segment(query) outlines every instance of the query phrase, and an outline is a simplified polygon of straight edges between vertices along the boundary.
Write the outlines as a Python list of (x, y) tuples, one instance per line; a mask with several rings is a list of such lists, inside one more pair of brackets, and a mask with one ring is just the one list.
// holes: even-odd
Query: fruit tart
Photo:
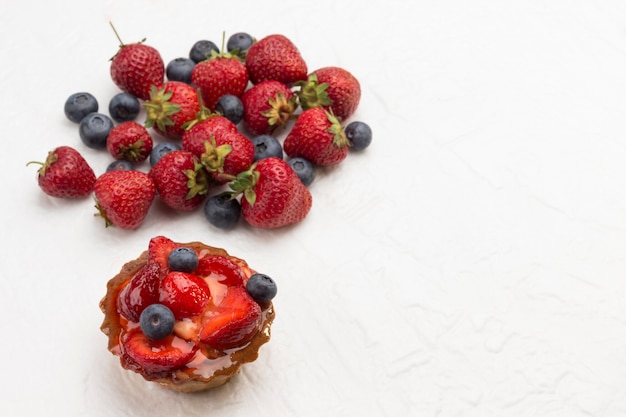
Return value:
[(270, 340), (270, 328), (275, 315), (272, 301), (277, 291), (274, 279), (252, 270), (245, 261), (228, 254), (225, 250), (209, 246), (199, 242), (177, 243), (163, 236), (158, 236), (151, 239), (147, 250), (136, 259), (125, 264), (119, 273), (108, 282), (106, 294), (99, 304), (105, 316), (100, 330), (108, 337), (108, 349), (120, 359), (122, 367), (142, 375), (145, 379), (180, 392), (199, 391), (222, 385), (238, 372), (242, 365), (257, 359), (259, 347)]

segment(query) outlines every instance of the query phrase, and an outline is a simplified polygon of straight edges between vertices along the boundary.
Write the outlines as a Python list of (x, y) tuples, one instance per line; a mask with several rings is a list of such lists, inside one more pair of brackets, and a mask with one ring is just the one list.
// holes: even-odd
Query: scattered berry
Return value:
[(189, 54), (189, 58), (196, 63), (198, 63), (206, 59), (211, 56), (212, 51), (219, 53), (219, 49), (217, 45), (213, 42), (208, 40), (199, 40), (194, 44), (190, 50)]
[(259, 83), (246, 90), (241, 98), (244, 106), (244, 112), (243, 121), (250, 131), (256, 135), (273, 133), (286, 125), (292, 117), (297, 107), (297, 97), (288, 86), (281, 82), (272, 80), (268, 80)]
[(168, 265), (170, 269), (174, 271), (187, 272), (189, 273), (194, 271), (198, 265), (198, 256), (196, 252), (192, 249), (187, 247), (178, 247), (170, 252), (168, 256)]
[(109, 103), (109, 113), (112, 119), (118, 123), (135, 120), (140, 112), (140, 102), (135, 96), (127, 92), (121, 92), (112, 97)]
[(232, 229), (238, 223), (241, 216), (241, 206), (238, 200), (232, 197), (232, 194), (228, 192), (225, 192), (211, 196), (207, 199), (204, 206), (204, 215), (210, 224), (221, 229)]
[(170, 142), (162, 142), (155, 145), (150, 153), (149, 160), (150, 166), (154, 166), (164, 155), (172, 151), (176, 150), (180, 150), (183, 148), (178, 143)]
[(255, 41), (253, 37), (249, 34), (244, 32), (239, 32), (232, 35), (228, 38), (227, 45), (227, 52), (239, 51), (241, 53), (246, 52)]
[(161, 340), (171, 335), (173, 331), (175, 322), (174, 314), (172, 312), (168, 307), (162, 304), (151, 304), (143, 310), (140, 316), (140, 326), (142, 331), (147, 338), (151, 340)]
[(53, 197), (64, 198), (81, 198), (90, 194), (93, 190), (96, 179), (95, 173), (81, 154), (73, 148), (66, 146), (61, 146), (49, 151), (45, 162), (30, 162), (26, 165), (35, 164), (41, 165), (38, 171), (38, 183), (41, 189), (47, 194)]
[(274, 137), (270, 135), (264, 134), (264, 135), (255, 136), (251, 140), (255, 147), (255, 153), (254, 160), (257, 161), (271, 156), (283, 159), (283, 151), (282, 146), (278, 140)]
[(169, 81), (178, 81), (186, 83), (191, 85), (191, 74), (194, 67), (196, 63), (192, 59), (184, 57), (180, 57), (172, 60), (167, 64), (166, 69), (166, 76)]
[(277, 294), (277, 286), (274, 280), (266, 274), (255, 273), (249, 278), (246, 284), (246, 290), (248, 293), (256, 302), (261, 304), (270, 302)]
[(254, 85), (266, 80), (275, 80), (290, 85), (298, 81), (307, 79), (307, 65), (300, 53), (292, 41), (285, 36), (280, 34), (274, 34), (265, 37), (253, 44), (247, 51), (245, 64), (249, 74), (250, 80)]
[(106, 148), (107, 137), (109, 133), (114, 126), (113, 120), (107, 115), (100, 113), (90, 113), (81, 120), (79, 126), (79, 135), (83, 143), (87, 146), (94, 149), (102, 149)]
[(295, 157), (288, 160), (288, 164), (292, 167), (304, 185), (308, 187), (314, 180), (316, 175), (314, 166), (311, 162), (304, 158), (299, 157)]
[(75, 93), (69, 96), (65, 103), (64, 110), (66, 116), (71, 122), (78, 123), (87, 115), (98, 111), (99, 105), (97, 99), (92, 94), (85, 92), (78, 92), (80, 93)]
[(136, 163), (142, 162), (148, 158), (152, 150), (153, 146), (152, 137), (144, 126), (134, 121), (126, 121), (112, 128), (107, 137), (106, 146), (111, 155), (118, 160), (125, 160)]
[(115, 160), (108, 165), (106, 169), (106, 172), (118, 170), (134, 170), (135, 168), (132, 162), (125, 160)]
[(221, 96), (215, 106), (215, 111), (230, 120), (233, 124), (237, 125), (243, 119), (244, 109), (243, 104), (240, 98), (234, 95), (228, 94)]
[(360, 101), (361, 93), (361, 88), (357, 79), (348, 71), (342, 68), (333, 66), (321, 68), (316, 70), (309, 76), (307, 81), (300, 81), (295, 84), (301, 88), (297, 93), (300, 104), (304, 110), (314, 107), (323, 107), (327, 110), (332, 112), (339, 120), (343, 121), (349, 118), (355, 111)]
[(184, 132), (186, 125), (195, 119), (200, 111), (200, 103), (198, 95), (195, 89), (188, 84), (177, 81), (167, 81), (158, 87), (152, 86), (149, 100), (144, 103), (145, 108), (147, 113), (145, 126), (154, 128), (158, 133), (168, 138), (175, 139), (181, 139)]
[(372, 131), (369, 125), (363, 122), (359, 121), (353, 121), (346, 126), (344, 130), (347, 138), (351, 144), (350, 150), (357, 151), (362, 150), (366, 148), (371, 144), (372, 138)]

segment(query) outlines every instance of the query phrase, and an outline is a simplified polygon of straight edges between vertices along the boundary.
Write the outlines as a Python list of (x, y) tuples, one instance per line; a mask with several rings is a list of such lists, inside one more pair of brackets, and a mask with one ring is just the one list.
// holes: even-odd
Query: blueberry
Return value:
[(239, 50), (240, 52), (248, 50), (250, 46), (254, 43), (254, 38), (250, 34), (242, 32), (234, 34), (230, 36), (227, 42), (227, 51), (231, 52), (235, 50)]
[(183, 82), (187, 84), (191, 84), (191, 77), (192, 71), (196, 63), (195, 61), (189, 58), (184, 57), (180, 57), (172, 60), (167, 64), (166, 69), (166, 73), (168, 80), (173, 81), (178, 81)]
[(283, 160), (283, 150), (281, 145), (276, 138), (270, 135), (264, 134), (255, 137), (251, 139), (255, 147), (255, 153), (254, 160), (257, 161), (269, 157), (277, 157)]
[(232, 95), (224, 95), (216, 102), (215, 110), (236, 125), (243, 119), (244, 107), (242, 102), (239, 97)]
[(368, 147), (372, 140), (372, 132), (370, 127), (365, 122), (355, 121), (350, 123), (345, 127), (344, 131), (348, 140), (350, 141), (351, 145), (350, 149), (355, 151), (359, 151), (364, 149)]
[(117, 122), (131, 121), (136, 119), (140, 110), (140, 102), (135, 96), (127, 92), (123, 92), (115, 95), (109, 102), (109, 113), (113, 120)]
[(85, 92), (71, 94), (65, 103), (64, 108), (65, 115), (71, 122), (79, 123), (87, 115), (98, 111), (99, 106), (96, 98), (92, 94)]
[(207, 40), (198, 40), (192, 47), (189, 53), (189, 58), (196, 63), (203, 61), (210, 57), (213, 50), (219, 53), (219, 49), (215, 43), (211, 41)]
[(223, 192), (223, 193), (211, 196), (206, 201), (204, 207), (204, 213), (207, 220), (214, 226), (223, 229), (232, 229), (238, 222), (241, 216), (241, 208), (240, 203), (237, 199), (231, 198), (231, 194), (228, 192)]
[(183, 148), (179, 144), (171, 142), (163, 142), (154, 146), (150, 154), (149, 158), (149, 162), (152, 167), (166, 154), (172, 151), (176, 150), (180, 150)]
[(168, 256), (168, 265), (170, 269), (174, 271), (185, 272), (189, 273), (195, 270), (198, 266), (199, 261), (197, 253), (193, 249), (186, 247), (178, 247), (171, 251)]
[(133, 164), (129, 161), (125, 160), (117, 160), (112, 162), (107, 166), (106, 171), (106, 172), (118, 170), (133, 170), (135, 169)]
[(96, 149), (102, 149), (106, 148), (106, 143), (109, 132), (114, 126), (113, 120), (108, 116), (104, 114), (95, 112), (87, 115), (80, 121), (79, 128), (79, 134), (81, 139), (86, 146)]
[(315, 169), (312, 163), (306, 159), (300, 157), (296, 157), (289, 160), (288, 163), (293, 169), (296, 173), (304, 185), (308, 187), (313, 181), (315, 177)]
[(140, 323), (141, 329), (145, 336), (152, 340), (160, 340), (166, 338), (173, 332), (175, 321), (174, 315), (168, 307), (162, 304), (151, 304), (142, 311), (140, 315)]
[(256, 273), (249, 278), (246, 284), (246, 290), (251, 297), (258, 303), (266, 303), (271, 301), (277, 294), (277, 286), (274, 280), (270, 277), (264, 274)]

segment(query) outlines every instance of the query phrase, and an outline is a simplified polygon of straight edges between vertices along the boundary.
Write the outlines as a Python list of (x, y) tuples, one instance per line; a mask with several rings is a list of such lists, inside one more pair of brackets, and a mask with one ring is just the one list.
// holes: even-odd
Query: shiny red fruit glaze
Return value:
[(218, 275), (217, 281), (226, 286), (243, 286), (244, 282), (243, 273), (240, 267), (232, 261), (226, 257), (218, 255), (211, 255), (199, 259), (199, 264), (196, 270), (196, 274), (201, 276), (208, 277), (214, 274)]
[(195, 316), (199, 314), (204, 310), (210, 299), (210, 291), (208, 285), (201, 277), (187, 273), (174, 271), (169, 273), (162, 281), (160, 291), (159, 302), (171, 309), (175, 317), (178, 320)]
[(138, 322), (141, 313), (148, 305), (158, 302), (159, 298), (160, 272), (160, 268), (158, 264), (153, 262), (149, 262), (140, 270), (137, 273), (120, 293), (118, 299), (118, 305), (119, 313), (128, 320)]

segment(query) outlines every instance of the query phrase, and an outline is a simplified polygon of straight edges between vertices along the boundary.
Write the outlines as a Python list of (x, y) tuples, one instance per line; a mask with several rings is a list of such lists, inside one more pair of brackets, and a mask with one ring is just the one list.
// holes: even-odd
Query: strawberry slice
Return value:
[(199, 264), (196, 270), (196, 274), (207, 278), (214, 274), (218, 275), (216, 280), (220, 283), (229, 286), (243, 286), (243, 272), (239, 266), (227, 257), (219, 255), (210, 255), (199, 259)]
[(118, 310), (120, 314), (130, 321), (139, 322), (140, 315), (144, 308), (151, 304), (158, 302), (159, 297), (160, 273), (160, 267), (158, 264), (149, 262), (140, 269), (133, 277), (127, 285), (123, 288), (118, 297)]
[(127, 367), (146, 374), (154, 374), (169, 371), (183, 366), (192, 360), (198, 348), (193, 343), (185, 341), (177, 336), (173, 335), (161, 340), (156, 341), (148, 339), (142, 332), (139, 326), (123, 334), (121, 341), (121, 358)]
[(201, 277), (191, 274), (177, 271), (173, 271), (166, 275), (161, 284), (159, 302), (169, 308), (173, 312), (176, 319), (180, 320), (198, 315), (205, 309), (210, 299), (210, 291), (208, 285)]
[(202, 325), (199, 335), (200, 342), (219, 350), (223, 350), (237, 347), (251, 340), (259, 330), (262, 322), (262, 314), (261, 309), (257, 303), (250, 297), (244, 288), (240, 287), (229, 287), (221, 303), (212, 311), (208, 311), (203, 318)]
[(170, 239), (163, 236), (156, 236), (150, 240), (148, 248), (148, 263), (155, 263), (159, 265), (161, 273), (163, 277), (169, 269), (168, 264), (168, 257), (170, 252), (178, 246), (177, 244)]

